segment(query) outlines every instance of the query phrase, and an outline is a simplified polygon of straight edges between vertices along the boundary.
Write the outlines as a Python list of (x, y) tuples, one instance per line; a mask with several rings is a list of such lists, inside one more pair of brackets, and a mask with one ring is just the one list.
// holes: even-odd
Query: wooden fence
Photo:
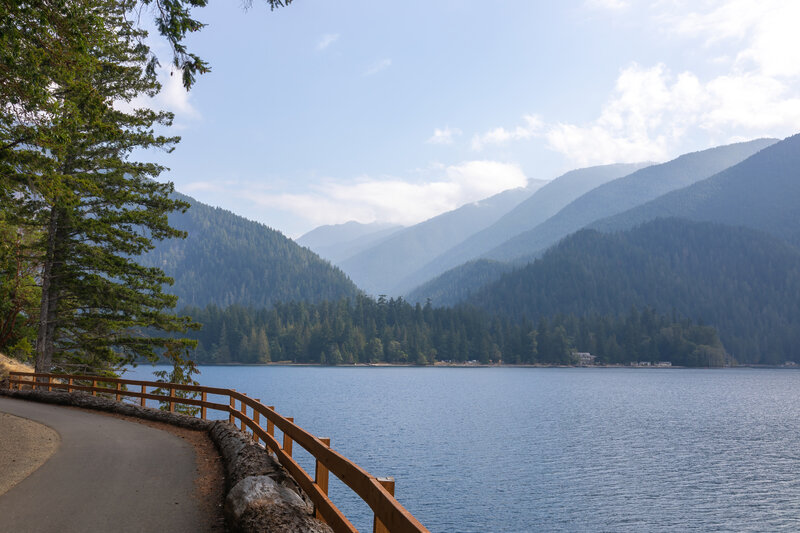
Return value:
[[(124, 397), (139, 398), (140, 405), (145, 406), (148, 399), (163, 402), (174, 412), (176, 403), (199, 408), (199, 416), (205, 420), (209, 409), (228, 413), (229, 421), (252, 435), (253, 440), (258, 443), (263, 442), (266, 449), (275, 454), (279, 462), (293, 477), (314, 503), (316, 516), (331, 526), (335, 532), (354, 532), (358, 531), (328, 497), (329, 472), (335, 476), (354, 491), (374, 512), (373, 529), (374, 533), (410, 533), (429, 532), (426, 528), (405, 509), (394, 497), (394, 478), (377, 478), (331, 448), (329, 439), (316, 437), (293, 423), (293, 419), (279, 415), (273, 407), (264, 405), (258, 400), (231, 389), (93, 376), (81, 376), (11, 371), (9, 383), (12, 389), (33, 388), (37, 389), (77, 391), (113, 396), (119, 402)], [(293, 443), (298, 443), (315, 458), (315, 474), (313, 478), (292, 457)], [(227, 396), (227, 403), (208, 402), (208, 395)], [(283, 442), (279, 443), (275, 435), (276, 426), (283, 434)], [(180, 391), (190, 393), (195, 397), (178, 397)]]

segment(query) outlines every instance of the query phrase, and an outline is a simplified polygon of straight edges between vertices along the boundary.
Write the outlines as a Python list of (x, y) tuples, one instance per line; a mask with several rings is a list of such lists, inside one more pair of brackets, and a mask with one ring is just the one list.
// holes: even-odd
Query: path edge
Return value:
[(317, 533), (331, 533), (331, 528), (315, 518), (310, 500), (291, 476), (263, 447), (255, 443), (253, 439), (227, 421), (208, 421), (182, 414), (121, 402), (80, 392), (5, 389), (0, 383), (0, 396), (65, 406), (69, 406), (124, 415), (172, 425), (188, 429), (206, 432), (215, 445), (222, 460), (225, 472), (225, 505), (224, 512), (228, 530), (239, 533), (254, 533), (266, 531), (278, 533), (302, 532)]

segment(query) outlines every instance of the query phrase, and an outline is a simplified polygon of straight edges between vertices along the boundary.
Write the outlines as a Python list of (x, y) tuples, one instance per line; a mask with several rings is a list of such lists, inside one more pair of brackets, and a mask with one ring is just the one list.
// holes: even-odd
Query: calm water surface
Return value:
[[(261, 399), (315, 435), (332, 437), (332, 446), (376, 476), (395, 476), (397, 499), (433, 532), (620, 531), (800, 531), (800, 371), (774, 370), (401, 368), (250, 367), (202, 367), (201, 384), (234, 388)], [(332, 498), (362, 531), (371, 531), (370, 510), (340, 483), (332, 485)], [(125, 377), (149, 375), (150, 368), (140, 368)], [(313, 473), (310, 458), (300, 456), (300, 461)]]

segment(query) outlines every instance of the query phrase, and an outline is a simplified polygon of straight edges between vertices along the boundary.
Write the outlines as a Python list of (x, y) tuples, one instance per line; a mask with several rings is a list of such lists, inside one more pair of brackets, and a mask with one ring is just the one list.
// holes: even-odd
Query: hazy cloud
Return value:
[(473, 150), (480, 151), (485, 145), (494, 144), (502, 144), (511, 141), (526, 140), (532, 138), (541, 128), (543, 124), (540, 118), (534, 115), (527, 115), (523, 117), (525, 124), (517, 127), (511, 130), (507, 130), (502, 127), (498, 127), (481, 134), (473, 136), (471, 144)]
[(372, 64), (363, 74), (365, 76), (370, 76), (382, 71), (386, 69), (391, 66), (393, 60), (386, 58)]
[(331, 45), (339, 39), (340, 35), (338, 34), (324, 34), (317, 43), (316, 48), (319, 51), (325, 50)]
[(382, 221), (408, 225), (417, 223), (467, 203), (480, 200), (504, 190), (524, 186), (528, 181), (518, 166), (494, 161), (470, 161), (461, 164), (448, 166), (437, 171), (437, 175), (426, 181), (409, 181), (393, 177), (383, 178), (361, 177), (352, 181), (330, 181), (317, 185), (311, 192), (296, 194), (275, 194), (267, 192), (251, 191), (242, 194), (242, 200), (254, 202), (261, 206), (290, 212), (316, 225), (342, 223), (352, 219), (362, 222)]
[(458, 136), (462, 134), (461, 130), (457, 128), (452, 128), (446, 127), (442, 129), (435, 128), (434, 133), (426, 142), (430, 144), (453, 144), (454, 140), (453, 137)]

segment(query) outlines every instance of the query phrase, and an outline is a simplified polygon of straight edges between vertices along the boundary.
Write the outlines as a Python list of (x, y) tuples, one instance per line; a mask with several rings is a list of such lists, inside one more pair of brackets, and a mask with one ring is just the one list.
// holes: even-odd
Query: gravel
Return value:
[(60, 437), (56, 431), (42, 424), (23, 418), (0, 412), (0, 473), (0, 496), (6, 492), (42, 465), (56, 450), (60, 443)]

